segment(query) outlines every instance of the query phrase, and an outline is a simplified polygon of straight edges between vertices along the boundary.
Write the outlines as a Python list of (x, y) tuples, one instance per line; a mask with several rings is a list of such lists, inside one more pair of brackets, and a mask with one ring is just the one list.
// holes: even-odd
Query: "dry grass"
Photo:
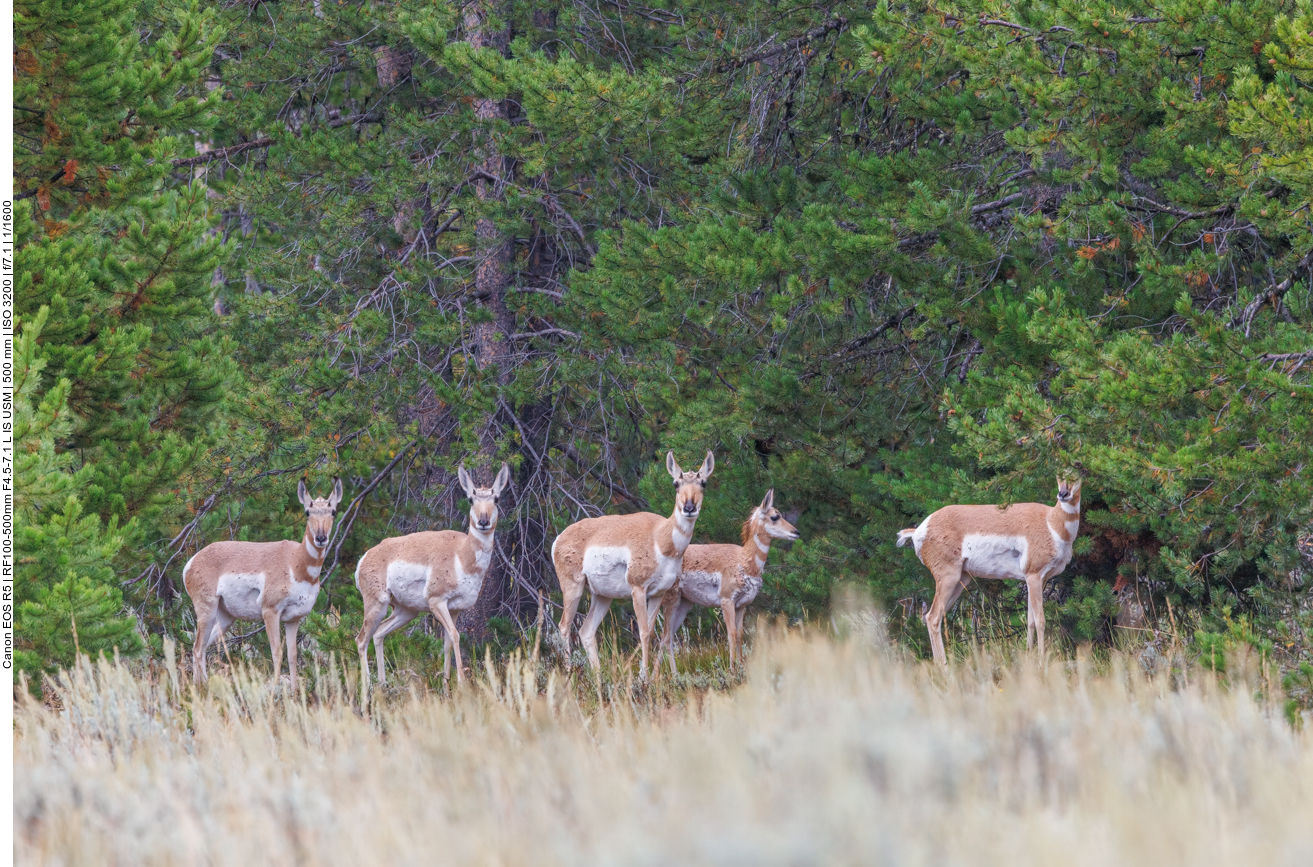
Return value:
[(15, 816), (18, 863), (209, 864), (821, 864), (1304, 865), (1313, 863), (1313, 746), (1233, 668), (1230, 688), (1203, 674), (1146, 676), (1122, 656), (1097, 666), (1087, 659), (1038, 666), (980, 656), (945, 673), (891, 656), (877, 628), (867, 628), (843, 640), (792, 633), (759, 638), (744, 682), (730, 691), (616, 689), (602, 702), (593, 687), (518, 659), (449, 697), (413, 693), (382, 697), (370, 718), (353, 711), (343, 676), (320, 670), (309, 696), (291, 696), (248, 671), (198, 694), (179, 681), (177, 665), (140, 670), (103, 662), (64, 678), (55, 709), (27, 699), (17, 709)]

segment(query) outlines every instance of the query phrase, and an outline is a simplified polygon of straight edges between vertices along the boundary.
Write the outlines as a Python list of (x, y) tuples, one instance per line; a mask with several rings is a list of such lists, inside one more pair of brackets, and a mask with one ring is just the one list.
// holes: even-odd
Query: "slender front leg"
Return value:
[(453, 617), (450, 612), (446, 600), (430, 599), (430, 608), (434, 615), (445, 628), (448, 640), (454, 645), (456, 660), (458, 684), (463, 683), (463, 663), (458, 633)]
[(1044, 639), (1045, 617), (1043, 603), (1043, 591), (1044, 581), (1040, 574), (1034, 573), (1027, 576), (1028, 602), (1028, 650), (1031, 649), (1030, 633), (1033, 633), (1040, 657), (1044, 656)]
[(300, 620), (286, 622), (285, 628), (287, 647), (287, 655), (292, 688), (296, 689), (298, 685), (297, 658), (298, 654), (297, 641)]
[(444, 682), (449, 681), (450, 661), (452, 646), (452, 640), (450, 634), (447, 633), (444, 626), (443, 653), (443, 674)]
[(263, 611), (263, 618), (272, 653), (273, 665), (273, 681), (277, 681), (281, 673), (281, 648), (278, 612), (272, 608)]
[(729, 661), (732, 667), (736, 660), (737, 646), (737, 635), (736, 631), (737, 621), (733, 599), (722, 599), (721, 608), (726, 628), (729, 653)]
[(737, 643), (737, 653), (741, 663), (744, 651), (744, 622), (747, 605), (736, 609), (736, 624), (735, 631)]
[(648, 650), (651, 627), (648, 612), (648, 600), (645, 588), (641, 586), (632, 587), (631, 593), (640, 637), (641, 654), (640, 671), (640, 680), (646, 680), (647, 676)]

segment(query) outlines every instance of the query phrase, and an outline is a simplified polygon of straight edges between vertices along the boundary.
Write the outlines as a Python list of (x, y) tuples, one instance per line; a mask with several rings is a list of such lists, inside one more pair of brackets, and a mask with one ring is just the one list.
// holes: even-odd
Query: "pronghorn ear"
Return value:
[(709, 450), (703, 463), (697, 475), (703, 480), (707, 479), (711, 474), (714, 468), (714, 454)]
[(499, 496), (507, 486), (510, 480), (510, 471), (507, 464), (503, 463), (499, 472), (494, 482), (492, 490), (494, 498)]
[(303, 479), (298, 482), (297, 495), (298, 499), (307, 511), (311, 507), (312, 501), (307, 491), (305, 480)]
[(768, 511), (772, 508), (774, 492), (772, 487), (766, 494), (762, 502), (760, 507), (764, 512)]
[(683, 473), (676, 461), (673, 454), (673, 450), (668, 451), (666, 463), (668, 473), (677, 481), (682, 477)]
[(343, 485), (340, 478), (336, 478), (332, 492), (328, 500), (329, 508), (335, 511), (337, 506), (343, 498)]
[(474, 495), (474, 486), (471, 478), (469, 474), (462, 463), (459, 467), (457, 475), (459, 483), (468, 497), (472, 500)]

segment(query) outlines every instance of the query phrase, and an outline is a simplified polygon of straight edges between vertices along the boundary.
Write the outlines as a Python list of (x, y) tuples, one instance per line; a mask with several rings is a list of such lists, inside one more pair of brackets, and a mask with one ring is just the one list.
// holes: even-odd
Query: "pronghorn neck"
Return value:
[(1080, 521), (1080, 500), (1078, 495), (1074, 502), (1066, 502), (1059, 500), (1049, 511), (1047, 522), (1052, 531), (1068, 542), (1072, 541), (1078, 533)]
[(472, 553), (491, 551), (494, 543), (495, 527), (486, 531), (478, 530), (471, 521), (471, 525), (468, 530), (466, 536), (466, 543), (470, 548)]
[[(314, 543), (308, 525), (303, 537), (299, 558), (301, 569), (310, 580), (317, 583), (319, 579), (326, 554), (326, 547), (321, 549)], [(298, 574), (297, 580), (302, 580)]]
[(682, 556), (692, 537), (696, 517), (690, 518), (684, 514), (677, 507), (673, 514), (656, 527), (655, 534), (655, 540), (659, 548), (669, 556)]
[(760, 521), (754, 518), (751, 522), (748, 531), (744, 534), (746, 538), (742, 546), (742, 551), (740, 559), (740, 567), (745, 575), (751, 577), (759, 577), (763, 574), (765, 565), (771, 547), (771, 538), (765, 531)]

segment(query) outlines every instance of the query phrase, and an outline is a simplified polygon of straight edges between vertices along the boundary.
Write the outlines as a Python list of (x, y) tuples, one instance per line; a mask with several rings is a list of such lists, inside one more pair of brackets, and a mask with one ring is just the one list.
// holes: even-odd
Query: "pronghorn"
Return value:
[(337, 506), (342, 498), (342, 482), (337, 478), (329, 498), (310, 498), (303, 480), (298, 484), (297, 495), (309, 518), (302, 543), (285, 541), (268, 542), (220, 541), (208, 545), (191, 558), (183, 568), (184, 585), (196, 609), (196, 634), (193, 675), (198, 682), (207, 679), (206, 650), (235, 620), (264, 621), (274, 661), (273, 680), (278, 678), (282, 667), (278, 624), (285, 624), (289, 670), (293, 687), (297, 684), (297, 658), (296, 637), (301, 620), (311, 611), (320, 590), (320, 576)]
[(675, 483), (675, 511), (668, 519), (649, 512), (588, 518), (567, 527), (552, 544), (552, 557), (563, 595), (563, 612), (559, 627), (569, 649), (569, 631), (586, 584), (593, 597), (579, 636), (594, 669), (601, 669), (595, 635), (613, 599), (632, 597), (640, 635), (641, 653), (640, 677), (646, 678), (649, 644), (661, 596), (675, 584), (701, 507), (705, 485), (714, 468), (714, 456), (709, 450), (698, 472), (683, 472), (670, 451), (667, 456), (667, 469)]
[[(361, 556), (355, 572), (355, 582), (363, 597), (364, 613), (362, 628), (356, 639), (360, 658), (362, 682), (368, 688), (368, 643), (373, 639), (379, 682), (385, 682), (383, 638), (428, 610), (444, 628), (444, 678), (449, 677), (451, 649), (455, 648), (458, 682), (463, 681), (463, 661), (453, 612), (470, 608), (477, 600), (494, 551), (494, 534), (499, 515), (497, 501), (510, 479), (510, 469), (504, 462), (491, 488), (477, 488), (462, 464), (458, 470), (458, 480), (471, 503), (469, 533), (449, 530), (420, 532), (384, 540)], [(391, 604), (392, 616), (382, 621)]]
[(1071, 560), (1073, 542), (1079, 530), (1081, 482), (1058, 478), (1058, 503), (1052, 507), (1037, 503), (1019, 503), (1002, 508), (991, 505), (948, 505), (931, 514), (918, 527), (899, 531), (897, 545), (902, 546), (911, 541), (920, 560), (932, 573), (935, 583), (935, 597), (925, 616), (935, 662), (947, 665), (941, 626), (945, 616), (972, 577), (1026, 581), (1028, 593), (1027, 647), (1037, 645), (1043, 655), (1045, 619), (1042, 592), (1047, 580), (1061, 572)]
[(672, 673), (676, 671), (673, 638), (694, 605), (720, 608), (726, 625), (730, 664), (742, 656), (744, 615), (748, 606), (754, 601), (762, 586), (762, 576), (772, 539), (797, 540), (799, 533), (774, 506), (772, 488), (742, 526), (742, 545), (722, 544), (693, 544), (685, 551), (682, 570), (677, 585), (664, 599), (665, 629), (661, 645), (667, 654)]

